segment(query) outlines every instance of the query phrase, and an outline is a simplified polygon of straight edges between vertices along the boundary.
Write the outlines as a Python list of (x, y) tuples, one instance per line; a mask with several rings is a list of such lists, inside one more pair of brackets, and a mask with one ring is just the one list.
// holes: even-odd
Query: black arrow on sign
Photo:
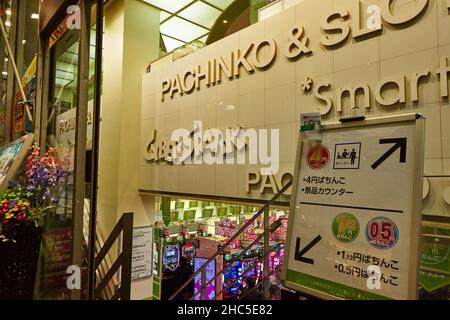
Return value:
[(313, 247), (322, 239), (320, 235), (317, 236), (317, 237), (313, 239), (310, 243), (301, 250), (299, 250), (300, 248), (300, 237), (297, 237), (296, 241), (295, 254), (295, 260), (303, 262), (310, 264), (314, 264), (314, 260), (313, 259), (302, 257), (306, 253)]
[(398, 149), (400, 148), (400, 163), (405, 163), (406, 161), (407, 139), (408, 138), (394, 138), (390, 139), (380, 139), (379, 143), (382, 144), (394, 144), (391, 149), (390, 148), (387, 152), (371, 165), (371, 166), (374, 170), (380, 165), (388, 158)]

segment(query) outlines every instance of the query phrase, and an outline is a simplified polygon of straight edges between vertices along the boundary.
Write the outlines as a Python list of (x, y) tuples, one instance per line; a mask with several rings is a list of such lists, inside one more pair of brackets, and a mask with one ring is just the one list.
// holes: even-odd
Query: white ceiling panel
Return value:
[(173, 13), (181, 9), (194, 1), (190, 0), (143, 0), (146, 2), (157, 7), (165, 10), (169, 12)]
[(207, 28), (211, 28), (215, 22), (222, 12), (209, 5), (208, 5), (201, 1), (196, 1), (196, 2), (178, 14), (181, 17), (194, 22), (203, 26)]
[(189, 42), (209, 32), (209, 30), (196, 25), (192, 23), (178, 17), (174, 16), (168, 20), (160, 26), (160, 30), (162, 34), (171, 36), (173, 38), (181, 40), (185, 42)]

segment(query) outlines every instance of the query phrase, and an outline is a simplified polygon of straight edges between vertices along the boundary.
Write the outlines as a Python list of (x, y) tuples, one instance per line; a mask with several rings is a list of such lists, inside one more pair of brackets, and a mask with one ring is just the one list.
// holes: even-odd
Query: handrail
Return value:
[(121, 266), (123, 259), (123, 254), (122, 252), (107, 272), (96, 288), (95, 290), (96, 292), (95, 296), (98, 296), (100, 293), (106, 286)]
[[(218, 256), (223, 253), (223, 250), (229, 246), (235, 239), (239, 237), (241, 233), (245, 231), (262, 213), (264, 213), (265, 209), (270, 207), (292, 184), (294, 180), (290, 179), (277, 193), (262, 207), (255, 213), (253, 217), (248, 220), (234, 235), (230, 237), (230, 239), (209, 258), (204, 264), (205, 267)], [(181, 285), (179, 289), (169, 297), (169, 300), (173, 300), (197, 275), (201, 273), (204, 268), (201, 268), (195, 272), (183, 285)]]
[(421, 271), (434, 273), (439, 275), (450, 276), (450, 272), (445, 271), (432, 268), (426, 267), (422, 267), (422, 266), (418, 269)]
[[(279, 244), (272, 248), (266, 253), (263, 254), (261, 258), (263, 259), (267, 256), (268, 256), (273, 252), (274, 252), (280, 248)], [(214, 298), (222, 293), (226, 290), (232, 287), (235, 284), (230, 284), (232, 285), (227, 286), (217, 293), (215, 294)], [(242, 277), (243, 277), (253, 268), (246, 268), (243, 272), (241, 276), (239, 276)], [(236, 280), (237, 280), (238, 277), (234, 277), (231, 279)], [(198, 296), (198, 293), (194, 295), (194, 298), (197, 294)], [(208, 284), (204, 285), (207, 286), (207, 285)]]
[(431, 242), (438, 243), (450, 244), (450, 236), (440, 235), (436, 234), (423, 233), (421, 236), (422, 240)]
[(131, 291), (131, 274), (132, 250), (133, 213), (124, 213), (118, 222), (95, 258), (94, 269), (94, 273), (96, 271), (120, 235), (122, 235), (121, 242), (122, 245), (121, 252), (111, 267), (97, 286), (96, 287), (94, 282), (94, 299), (98, 298), (107, 285), (111, 280), (116, 272), (120, 269), (121, 274), (120, 279), (120, 288), (113, 294), (113, 299), (128, 300), (130, 299)]
[(95, 268), (97, 269), (101, 262), (109, 251), (119, 236), (122, 231), (123, 217), (122, 215), (122, 217), (115, 226), (108, 237), (103, 246), (99, 252), (96, 257), (96, 261)]
[[(240, 259), (245, 253), (247, 251), (252, 247), (258, 243), (264, 236), (266, 232), (270, 233), (273, 232), (281, 226), (281, 219), (277, 219), (276, 221), (271, 224), (268, 230), (266, 230), (262, 233), (250, 244), (238, 254), (235, 258), (228, 261), (228, 263), (231, 263), (236, 261)], [(223, 269), (216, 273), (215, 277), (209, 280), (204, 286), (205, 288), (210, 284), (215, 281), (218, 277), (224, 273), (226, 269), (224, 267)], [(194, 294), (193, 298), (199, 294), (197, 293), (198, 294)], [(270, 254), (271, 250), (269, 250)]]

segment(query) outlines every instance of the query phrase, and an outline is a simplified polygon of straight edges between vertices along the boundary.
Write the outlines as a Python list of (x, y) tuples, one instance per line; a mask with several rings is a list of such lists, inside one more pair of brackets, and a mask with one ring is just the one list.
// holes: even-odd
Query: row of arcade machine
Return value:
[[(263, 279), (263, 271), (264, 267), (263, 260), (263, 246), (257, 246), (251, 250), (247, 251), (242, 259), (236, 259), (236, 256), (242, 256), (240, 251), (229, 253), (225, 255), (223, 287), (226, 288), (223, 292), (223, 299), (238, 299), (241, 293), (251, 290), (253, 287), (258, 285)], [(272, 273), (281, 265), (284, 255), (284, 243), (272, 243), (271, 246), (276, 246), (276, 250), (275, 250), (269, 254), (269, 272)]]
[[(217, 273), (224, 269), (223, 275), (206, 287), (204, 299), (208, 300), (219, 299), (230, 300), (239, 299), (240, 294), (259, 284), (263, 277), (263, 246), (256, 246), (241, 256), (242, 250), (226, 251), (206, 267), (206, 281), (208, 282), (215, 277)], [(189, 236), (184, 235), (180, 237), (166, 237), (162, 249), (162, 299), (167, 299), (196, 272), (202, 267), (223, 242), (201, 237), (190, 238)], [(200, 273), (184, 290), (177, 295), (177, 299), (188, 300), (194, 296), (194, 300), (201, 300), (201, 278)], [(270, 243), (277, 248), (269, 256), (270, 273), (274, 271), (282, 263), (284, 255), (284, 243)], [(241, 259), (234, 259), (239, 255)]]

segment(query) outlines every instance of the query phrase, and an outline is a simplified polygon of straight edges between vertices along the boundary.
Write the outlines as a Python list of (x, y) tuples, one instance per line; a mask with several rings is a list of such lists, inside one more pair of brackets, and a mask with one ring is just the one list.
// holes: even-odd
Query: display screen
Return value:
[(253, 277), (256, 276), (256, 272), (255, 271), (258, 260), (251, 259), (247, 259), (243, 261), (243, 274), (245, 271), (245, 278), (249, 277)]
[(241, 260), (237, 260), (231, 263), (227, 263), (223, 275), (224, 282), (223, 283), (224, 293), (233, 295), (237, 294), (242, 283), (242, 278), (243, 268)]
[[(200, 273), (194, 277), (194, 288), (195, 300), (201, 300), (201, 273)], [(215, 263), (215, 259), (207, 265), (206, 270), (206, 283), (213, 279), (215, 276), (216, 270)], [(215, 285), (215, 281), (213, 281), (206, 287), (205, 294), (206, 300), (213, 300), (215, 296), (215, 291), (216, 287)], [(194, 258), (194, 273), (198, 271), (209, 259), (203, 258)]]
[(167, 251), (166, 254), (167, 257), (170, 257), (175, 256), (175, 251)]
[(13, 164), (15, 159), (17, 155), (21, 149), (25, 141), (21, 140), (17, 140), (19, 141), (14, 142), (6, 147), (0, 148), (0, 184), (2, 184), (5, 177)]

